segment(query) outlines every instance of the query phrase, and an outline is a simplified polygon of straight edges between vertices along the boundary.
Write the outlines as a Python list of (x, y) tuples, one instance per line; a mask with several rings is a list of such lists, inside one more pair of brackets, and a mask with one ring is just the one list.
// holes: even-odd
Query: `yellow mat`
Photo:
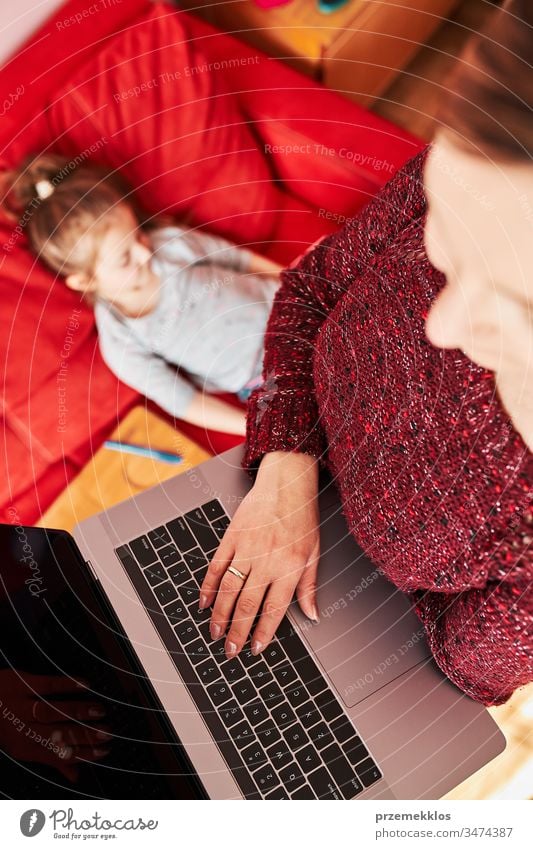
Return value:
[(182, 473), (194, 466), (210, 458), (211, 454), (183, 435), (162, 419), (141, 405), (131, 410), (108, 439), (129, 443), (182, 455), (183, 461), (177, 465), (150, 458), (113, 451), (101, 446), (91, 460), (42, 516), (37, 525), (70, 531), (78, 522), (169, 478)]

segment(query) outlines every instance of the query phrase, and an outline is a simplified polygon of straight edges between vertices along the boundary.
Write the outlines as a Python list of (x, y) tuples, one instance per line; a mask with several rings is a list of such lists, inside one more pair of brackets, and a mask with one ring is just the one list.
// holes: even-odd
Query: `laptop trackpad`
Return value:
[(302, 614), (296, 601), (289, 607), (307, 641), (331, 679), (344, 703), (350, 708), (432, 654), (424, 638), (424, 626), (412, 610), (408, 597), (383, 576), (362, 552), (348, 530), (346, 522), (338, 503), (321, 511), (321, 559), (319, 565), (317, 599), (321, 621), (315, 625)]

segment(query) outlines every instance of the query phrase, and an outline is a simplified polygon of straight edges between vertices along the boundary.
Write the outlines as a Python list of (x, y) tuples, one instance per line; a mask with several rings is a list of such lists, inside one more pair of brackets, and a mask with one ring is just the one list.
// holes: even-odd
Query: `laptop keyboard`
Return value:
[(352, 799), (381, 778), (382, 773), (288, 618), (284, 617), (273, 640), (259, 656), (251, 655), (250, 638), (236, 657), (228, 660), (224, 652), (225, 636), (213, 642), (209, 632), (211, 609), (199, 610), (199, 590), (210, 562), (230, 521), (220, 501), (214, 499), (118, 548), (116, 552), (137, 590), (174, 663), (246, 798), (285, 799)]

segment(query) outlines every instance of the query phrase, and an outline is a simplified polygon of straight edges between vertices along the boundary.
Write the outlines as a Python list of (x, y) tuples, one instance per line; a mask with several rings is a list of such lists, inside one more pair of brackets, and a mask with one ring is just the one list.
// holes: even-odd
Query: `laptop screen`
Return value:
[(73, 539), (64, 532), (0, 524), (0, 792), (4, 798), (92, 798), (129, 799), (206, 797), (204, 792), (151, 687), (131, 651), (128, 642), (96, 582), (88, 574)]

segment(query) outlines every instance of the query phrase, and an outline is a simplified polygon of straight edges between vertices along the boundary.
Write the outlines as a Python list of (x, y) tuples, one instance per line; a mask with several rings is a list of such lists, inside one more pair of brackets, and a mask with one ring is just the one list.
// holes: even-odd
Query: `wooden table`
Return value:
[(212, 455), (175, 429), (151, 411), (139, 405), (129, 412), (108, 439), (131, 443), (183, 455), (182, 464), (175, 465), (148, 458), (112, 451), (102, 446), (97, 450), (92, 459), (42, 516), (37, 525), (71, 531), (75, 524), (111, 506), (209, 459)]

